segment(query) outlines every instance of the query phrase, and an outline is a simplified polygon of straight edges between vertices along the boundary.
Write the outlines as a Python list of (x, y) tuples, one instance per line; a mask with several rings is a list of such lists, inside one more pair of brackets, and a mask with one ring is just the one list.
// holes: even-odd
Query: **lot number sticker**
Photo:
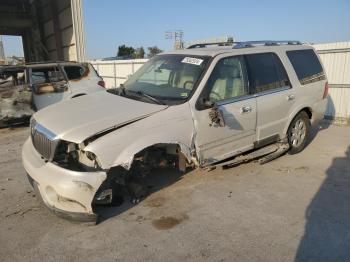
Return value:
[(185, 57), (182, 61), (182, 63), (192, 64), (195, 65), (199, 65), (197, 66), (202, 65), (200, 64), (204, 61), (202, 59), (187, 57)]

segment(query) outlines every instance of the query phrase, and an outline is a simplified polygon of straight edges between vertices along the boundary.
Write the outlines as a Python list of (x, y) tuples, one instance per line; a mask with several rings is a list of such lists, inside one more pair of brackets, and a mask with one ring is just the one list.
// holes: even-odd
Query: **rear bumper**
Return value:
[(93, 213), (91, 204), (98, 189), (106, 178), (106, 172), (78, 172), (62, 168), (50, 162), (46, 162), (37, 152), (34, 148), (30, 138), (25, 143), (22, 150), (22, 159), (24, 167), (27, 172), (29, 180), (33, 186), (37, 195), (47, 207), (57, 215), (61, 217), (73, 220), (85, 222), (97, 221), (97, 215)]

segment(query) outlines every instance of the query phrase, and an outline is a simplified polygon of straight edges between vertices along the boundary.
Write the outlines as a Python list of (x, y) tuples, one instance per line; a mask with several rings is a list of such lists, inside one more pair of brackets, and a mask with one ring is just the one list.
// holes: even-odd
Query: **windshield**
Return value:
[(178, 104), (186, 101), (194, 90), (200, 77), (204, 71), (209, 58), (210, 57), (204, 56), (176, 55), (160, 55), (151, 59), (144, 65), (128, 80), (127, 80), (124, 85), (127, 97), (129, 93), (137, 93), (153, 97), (165, 104)]

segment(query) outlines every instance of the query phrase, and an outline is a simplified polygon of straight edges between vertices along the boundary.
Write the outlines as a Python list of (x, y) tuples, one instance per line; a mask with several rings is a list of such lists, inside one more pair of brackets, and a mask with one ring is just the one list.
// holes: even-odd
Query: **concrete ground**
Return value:
[(262, 166), (256, 163), (248, 163), (231, 169), (208, 172), (197, 170), (182, 176), (167, 172), (159, 175), (161, 183), (155, 186), (155, 191), (137, 206), (126, 204), (106, 211), (101, 223), (96, 226), (69, 222), (53, 215), (37, 201), (26, 179), (20, 156), (21, 147), (29, 132), (27, 127), (14, 130), (0, 129), (0, 261), (262, 261), (349, 261), (350, 257), (350, 127), (328, 126), (323, 124), (317, 135), (303, 152), (297, 155), (286, 155)]

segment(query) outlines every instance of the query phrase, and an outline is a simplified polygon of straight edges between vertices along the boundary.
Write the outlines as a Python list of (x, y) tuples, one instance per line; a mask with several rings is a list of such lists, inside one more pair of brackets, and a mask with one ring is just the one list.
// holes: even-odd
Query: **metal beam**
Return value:
[(4, 13), (0, 13), (0, 27), (11, 28), (27, 28), (32, 26), (32, 22), (31, 18), (27, 15), (23, 15), (19, 16), (11, 14)]
[(71, 0), (71, 8), (72, 14), (73, 28), (76, 46), (77, 61), (81, 62), (86, 60), (85, 53), (85, 40), (84, 33), (83, 20), (82, 1), (80, 0)]
[(57, 4), (55, 0), (51, 0), (51, 11), (53, 23), (54, 30), (55, 40), (57, 55), (57, 59), (61, 61), (65, 60), (64, 59), (63, 49), (62, 44), (62, 38), (59, 20), (59, 16), (57, 6)]

